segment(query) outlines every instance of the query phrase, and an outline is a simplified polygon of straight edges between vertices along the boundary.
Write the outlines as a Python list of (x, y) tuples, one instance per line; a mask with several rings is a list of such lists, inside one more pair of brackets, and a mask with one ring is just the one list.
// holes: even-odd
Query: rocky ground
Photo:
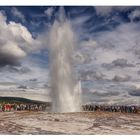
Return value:
[(22, 112), (0, 112), (0, 134), (46, 134), (44, 135), (53, 134), (94, 134), (92, 135), (99, 134), (140, 134), (140, 114), (119, 113), (99, 112), (91, 112), (69, 113), (59, 113), (37, 112), (31, 112), (25, 111), (27, 112), (20, 111)]

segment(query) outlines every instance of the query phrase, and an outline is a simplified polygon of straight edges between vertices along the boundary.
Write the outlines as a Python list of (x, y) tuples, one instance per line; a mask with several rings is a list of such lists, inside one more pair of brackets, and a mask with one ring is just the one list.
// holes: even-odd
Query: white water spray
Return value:
[(73, 68), (73, 53), (75, 45), (75, 40), (73, 32), (71, 28), (70, 23), (66, 18), (64, 8), (60, 6), (59, 12), (59, 16), (58, 20), (55, 21), (51, 29), (50, 34), (49, 40), (50, 62), (50, 75), (51, 89), (52, 107), (52, 111), (57, 112), (73, 112), (80, 111), (81, 106), (80, 108), (81, 98), (80, 96), (81, 92), (81, 83), (76, 81), (75, 74)]

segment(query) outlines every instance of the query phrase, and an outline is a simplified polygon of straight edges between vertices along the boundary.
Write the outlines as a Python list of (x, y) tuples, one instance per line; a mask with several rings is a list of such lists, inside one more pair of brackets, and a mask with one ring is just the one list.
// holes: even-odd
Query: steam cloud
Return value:
[(5, 21), (7, 20), (3, 13), (0, 10), (0, 34), (1, 32), (0, 41), (0, 67), (6, 66), (7, 65), (11, 65), (16, 66), (20, 64), (19, 60), (22, 58), (26, 56), (27, 50), (32, 43), (33, 41), (33, 39), (30, 33), (27, 29), (27, 28), (18, 23), (12, 22), (11, 21), (8, 23)]
[(80, 82), (76, 87), (76, 82), (74, 72), (72, 66), (72, 61), (74, 45), (74, 35), (71, 28), (70, 23), (66, 20), (64, 9), (61, 7), (59, 11), (59, 16), (58, 20), (55, 21), (51, 29), (50, 34), (50, 39), (49, 37), (50, 43), (50, 67), (51, 87), (51, 91), (52, 101), (53, 103), (52, 110), (56, 112), (70, 112), (79, 111), (80, 109), (80, 99), (78, 93), (81, 92), (80, 89)]

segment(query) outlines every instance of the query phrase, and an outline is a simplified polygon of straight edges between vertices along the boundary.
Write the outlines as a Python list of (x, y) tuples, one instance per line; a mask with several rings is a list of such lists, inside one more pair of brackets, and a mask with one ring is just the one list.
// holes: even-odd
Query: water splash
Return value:
[(51, 80), (50, 78), (51, 85), (51, 89), (52, 107), (52, 111), (57, 112), (73, 112), (80, 111), (80, 100), (81, 102), (80, 96), (81, 90), (80, 83), (79, 81), (77, 85), (76, 77), (75, 79), (76, 76), (73, 69), (73, 56), (75, 44), (75, 39), (74, 34), (71, 27), (70, 22), (66, 19), (65, 12), (63, 7), (60, 7), (59, 11), (59, 15), (57, 20), (55, 20), (50, 32), (49, 42), (50, 60), (50, 74)]

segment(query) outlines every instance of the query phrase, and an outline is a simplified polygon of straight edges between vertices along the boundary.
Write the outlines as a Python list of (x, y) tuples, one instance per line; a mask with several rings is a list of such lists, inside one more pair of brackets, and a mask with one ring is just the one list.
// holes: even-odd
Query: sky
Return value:
[[(124, 6), (120, 7), (106, 6), (101, 7), (101, 6), (94, 7), (94, 6), (68, 6), (64, 7), (66, 16), (70, 22), (72, 30), (75, 35), (76, 42), (74, 55), (75, 61), (74, 68), (77, 73), (79, 79), (82, 83), (83, 97), (84, 102), (106, 103), (135, 104), (140, 104), (140, 38), (140, 7), (132, 7)], [(22, 90), (24, 96), (28, 96), (29, 91), (38, 89), (43, 90), (43, 97), (46, 97), (46, 90), (50, 88), (49, 81), (49, 64), (48, 37), (54, 21), (58, 19), (58, 15), (59, 7), (55, 6), (40, 6), (14, 7), (10, 7), (0, 7), (0, 76), (1, 94), (8, 86), (9, 95), (14, 94), (14, 93), (10, 91), (17, 90), (18, 92), (16, 95)], [(12, 83), (16, 85), (15, 88), (11, 87)], [(32, 97), (35, 92), (32, 91)]]

